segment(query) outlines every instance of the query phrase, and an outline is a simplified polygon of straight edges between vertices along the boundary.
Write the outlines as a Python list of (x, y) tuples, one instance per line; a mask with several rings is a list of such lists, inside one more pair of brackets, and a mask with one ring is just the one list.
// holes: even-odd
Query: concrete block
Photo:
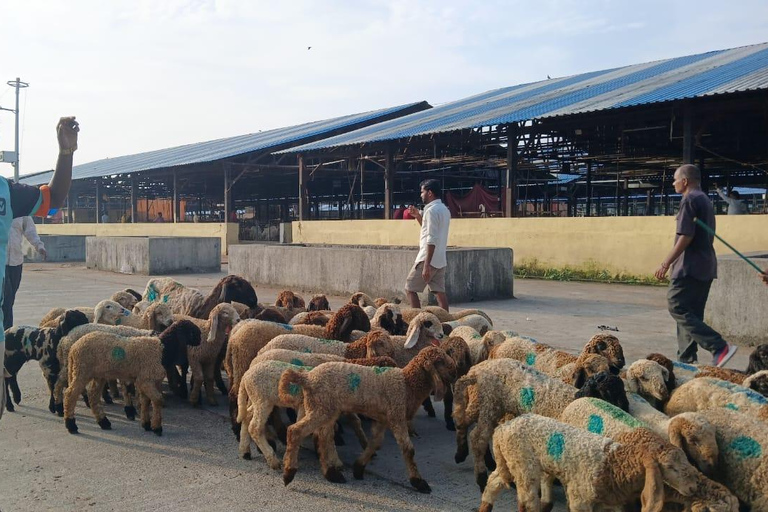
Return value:
[(289, 221), (285, 223), (280, 223), (279, 228), (279, 242), (282, 244), (288, 244), (292, 243), (292, 225)]
[[(45, 246), (47, 253), (47, 262), (65, 262), (69, 261), (78, 262), (85, 261), (85, 252), (86, 237), (75, 235), (39, 235)], [(40, 262), (44, 261), (40, 255), (24, 237), (22, 243), (22, 252), (24, 255), (24, 262)]]
[[(255, 285), (266, 285), (344, 295), (362, 291), (374, 297), (403, 297), (406, 277), (414, 263), (418, 250), (411, 247), (296, 245), (274, 245), (249, 244), (229, 246), (229, 273), (244, 276)], [(446, 284), (449, 299), (454, 302), (513, 297), (513, 251), (508, 248), (449, 248)]]
[(219, 272), (221, 267), (221, 239), (212, 237), (86, 237), (86, 266), (90, 268), (122, 273), (150, 275), (163, 275), (187, 273)]
[[(756, 270), (735, 255), (718, 256), (718, 278), (713, 283), (705, 312), (705, 322), (720, 333), (727, 341), (745, 345), (756, 345), (768, 342), (768, 316), (765, 312), (768, 301), (768, 287), (759, 279)], [(747, 253), (764, 271), (768, 271), (768, 253)]]

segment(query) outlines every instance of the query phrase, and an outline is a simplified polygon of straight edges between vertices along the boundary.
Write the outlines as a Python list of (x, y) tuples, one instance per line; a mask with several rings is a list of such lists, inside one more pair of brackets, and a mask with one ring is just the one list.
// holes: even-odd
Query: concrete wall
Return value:
[[(416, 257), (417, 249), (400, 247), (386, 248), (351, 246), (313, 246), (245, 244), (231, 246), (229, 258), (229, 272), (244, 276), (255, 285), (260, 284), (346, 295), (359, 291), (363, 291), (375, 297), (381, 296), (388, 297), (403, 296), (405, 279)], [(510, 249), (465, 249), (448, 250), (448, 263), (450, 271), (446, 275), (446, 285), (450, 300), (456, 302), (494, 298), (507, 298), (513, 296), (513, 275), (512, 271), (513, 255)]]
[[(47, 253), (47, 257), (46, 261), (50, 262), (85, 261), (85, 236), (73, 235), (39, 235), (45, 246)], [(44, 261), (40, 255), (24, 237), (22, 240), (22, 250), (25, 262), (39, 262)]]
[(221, 255), (225, 255), (229, 245), (238, 243), (239, 237), (238, 223), (170, 223), (109, 223), (105, 224), (85, 223), (36, 225), (39, 234), (62, 235), (77, 235), (107, 237), (113, 236), (132, 237), (216, 237), (220, 238)]
[[(533, 218), (452, 219), (448, 244), (460, 247), (508, 247), (514, 249), (516, 264), (537, 260), (541, 265), (555, 268), (593, 265), (614, 273), (623, 273), (642, 276), (652, 274), (674, 244), (675, 217)], [(306, 221), (293, 223), (292, 238), (294, 243), (322, 244), (411, 245), (418, 244), (419, 228), (415, 221), (391, 220), (356, 220), (352, 221)], [(717, 216), (717, 233), (742, 251), (757, 251), (768, 250), (768, 215), (750, 215), (746, 216)], [(716, 240), (715, 248), (719, 255), (730, 251)]]
[(124, 273), (150, 275), (163, 275), (184, 273), (215, 272), (220, 271), (221, 242), (219, 238), (181, 237), (86, 237), (86, 267), (94, 269)]
[[(756, 270), (735, 255), (718, 256), (718, 278), (713, 282), (705, 314), (705, 321), (724, 336), (726, 340), (741, 344), (752, 345), (768, 343), (768, 287), (759, 279)], [(763, 271), (768, 271), (768, 252), (749, 254)]]

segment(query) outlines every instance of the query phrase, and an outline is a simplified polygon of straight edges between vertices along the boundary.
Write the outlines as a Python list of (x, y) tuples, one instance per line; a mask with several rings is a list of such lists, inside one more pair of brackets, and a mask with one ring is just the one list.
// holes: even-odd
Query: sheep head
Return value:
[(406, 336), (406, 340), (404, 346), (406, 349), (413, 348), (420, 341), (426, 341), (436, 346), (444, 336), (442, 325), (439, 319), (431, 313), (425, 312), (417, 314), (410, 323)]
[(618, 340), (615, 336), (608, 334), (603, 333), (595, 335), (588, 341), (583, 350), (583, 353), (593, 353), (602, 355), (607, 358), (611, 366), (611, 373), (618, 374), (625, 364), (625, 360), (622, 348)]
[(355, 292), (351, 297), (349, 301), (350, 304), (354, 304), (363, 307), (370, 306), (377, 307), (374, 301), (371, 297), (366, 294), (362, 292)]
[(139, 299), (138, 299), (132, 294), (126, 291), (119, 291), (112, 295), (110, 299), (118, 303), (122, 306), (127, 309), (132, 309)]
[(325, 294), (319, 294), (313, 296), (309, 304), (308, 311), (326, 311), (330, 310), (329, 302)]
[(641, 444), (643, 451), (643, 463), (646, 469), (646, 480), (644, 489), (641, 495), (644, 511), (649, 502), (648, 497), (652, 496), (651, 500), (655, 504), (647, 510), (657, 510), (656, 506), (658, 495), (661, 495), (659, 511), (663, 506), (664, 482), (684, 496), (690, 496), (696, 491), (698, 479), (697, 471), (688, 461), (683, 451), (659, 439), (654, 443)]
[(645, 359), (639, 359), (630, 365), (626, 373), (626, 381), (629, 391), (636, 393), (646, 398), (651, 398), (663, 403), (667, 401), (669, 397), (669, 391), (667, 385), (669, 374), (666, 368), (655, 362)]
[(683, 450), (694, 465), (705, 475), (711, 474), (718, 462), (719, 450), (716, 438), (716, 430), (703, 415), (696, 412), (686, 412), (673, 417), (668, 424), (668, 436), (671, 444)]
[(89, 323), (87, 316), (82, 312), (78, 310), (66, 310), (64, 314), (60, 316), (56, 329), (56, 333), (60, 336), (65, 336), (75, 327)]
[(132, 313), (116, 302), (111, 300), (105, 300), (98, 303), (94, 309), (94, 323), (98, 323), (110, 325), (121, 325), (123, 317), (129, 316)]
[(768, 344), (763, 344), (757, 346), (750, 356), (748, 365), (746, 371), (747, 374), (752, 374), (762, 370), (768, 370)]
[(198, 326), (191, 321), (186, 319), (175, 321), (159, 335), (159, 339), (163, 347), (162, 365), (166, 367), (177, 364), (182, 364), (186, 357), (186, 350), (185, 346), (199, 346), (201, 342), (201, 332)]
[(768, 397), (768, 370), (761, 370), (745, 378), (741, 385)]
[(372, 358), (378, 356), (394, 356), (394, 345), (389, 335), (386, 331), (379, 329), (374, 329), (354, 343), (363, 343), (366, 348), (366, 358)]
[(424, 371), (429, 372), (432, 380), (432, 384), (436, 400), (439, 401), (443, 398), (447, 389), (457, 378), (456, 362), (443, 350), (439, 347), (433, 346), (422, 349), (407, 366), (414, 365), (422, 367)]
[(401, 309), (397, 304), (387, 303), (378, 307), (372, 321), (372, 325), (376, 325), (386, 330), (393, 335), (405, 335), (409, 326), (403, 321)]
[(208, 342), (212, 342), (215, 340), (219, 330), (223, 330), (225, 334), (229, 334), (231, 328), (239, 322), (240, 318), (236, 310), (231, 304), (226, 303), (222, 303), (214, 307), (210, 314), (209, 319), (211, 323), (207, 340)]
[(467, 374), (472, 366), (472, 361), (470, 351), (468, 345), (461, 337), (449, 336), (440, 343), (440, 348), (444, 350), (449, 357), (453, 360), (456, 366), (456, 370), (457, 378)]
[(606, 358), (598, 354), (590, 354), (581, 354), (576, 363), (576, 367), (569, 379), (570, 383), (577, 388), (581, 388), (589, 377), (601, 372), (610, 372), (610, 364)]
[(156, 302), (147, 307), (143, 314), (149, 329), (155, 332), (159, 332), (169, 327), (173, 322), (173, 314), (171, 308), (165, 303)]
[(580, 389), (575, 394), (575, 398), (588, 397), (599, 398), (610, 403), (626, 412), (629, 412), (629, 404), (623, 381), (619, 377), (608, 372), (601, 372), (588, 378)]
[(646, 356), (646, 359), (656, 362), (662, 366), (667, 369), (669, 376), (666, 382), (668, 390), (670, 393), (675, 389), (676, 385), (676, 378), (674, 372), (674, 363), (667, 357), (662, 354), (658, 353), (653, 353)]
[(133, 314), (140, 315), (142, 315), (150, 305), (150, 302), (142, 300), (138, 302), (133, 306), (132, 310)]
[(329, 339), (348, 341), (353, 330), (369, 331), (371, 327), (370, 321), (368, 317), (361, 307), (353, 304), (344, 304), (333, 316), (326, 326), (325, 337)]

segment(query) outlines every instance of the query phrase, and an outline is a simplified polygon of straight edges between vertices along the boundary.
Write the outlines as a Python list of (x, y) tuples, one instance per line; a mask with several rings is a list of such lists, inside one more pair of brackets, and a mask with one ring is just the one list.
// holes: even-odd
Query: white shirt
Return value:
[(431, 266), (439, 269), (447, 266), (447, 260), (446, 253), (450, 219), (450, 211), (440, 199), (436, 199), (426, 205), (423, 210), (419, 245), (420, 249), (416, 259), (416, 263), (426, 261), (428, 248), (428, 245), (434, 245), (435, 247), (431, 262)]
[(27, 216), (15, 218), (12, 222), (7, 245), (7, 266), (14, 266), (23, 265), (24, 257), (22, 251), (22, 237), (26, 237), (29, 242), (38, 252), (42, 249), (44, 249), (44, 245), (37, 233), (32, 217)]
[(728, 204), (727, 215), (740, 215), (747, 214), (747, 209), (745, 204), (743, 200), (732, 198), (726, 195), (720, 190), (716, 189), (719, 196)]

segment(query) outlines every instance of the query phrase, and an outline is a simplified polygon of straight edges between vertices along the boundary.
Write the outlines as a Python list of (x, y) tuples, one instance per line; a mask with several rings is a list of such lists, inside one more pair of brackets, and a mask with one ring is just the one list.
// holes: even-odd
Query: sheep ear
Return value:
[(445, 335), (450, 335), (453, 329), (451, 325), (447, 323), (442, 323), (442, 328)]
[(664, 505), (664, 485), (660, 469), (657, 462), (649, 455), (647, 455), (644, 462), (646, 471), (645, 478), (645, 484), (641, 496), (641, 512), (661, 512)]
[(101, 323), (101, 319), (103, 314), (103, 308), (99, 307), (94, 310), (94, 318), (93, 323), (97, 324)]
[(579, 368), (574, 371), (571, 379), (574, 387), (579, 388), (579, 389), (583, 387), (587, 378), (586, 374), (586, 370), (583, 368)]
[(638, 393), (638, 388), (639, 390), (637, 378), (628, 374), (625, 381), (627, 390), (634, 393)]
[(343, 320), (339, 330), (336, 334), (340, 337), (348, 338), (349, 334), (348, 330), (351, 326), (353, 320), (351, 316), (346, 316)]
[(217, 335), (219, 319), (219, 314), (214, 315), (211, 321), (211, 325), (208, 336), (207, 340), (209, 343), (214, 341)]
[(662, 366), (662, 373), (663, 379), (665, 383), (668, 382), (670, 377), (668, 369)]
[(414, 347), (418, 341), (421, 331), (421, 326), (418, 322), (414, 322), (409, 328), (404, 346), (404, 348), (409, 349)]
[(687, 453), (685, 449), (684, 443), (684, 439), (677, 423), (673, 417), (668, 426), (668, 435), (670, 443), (674, 446), (683, 450)]

